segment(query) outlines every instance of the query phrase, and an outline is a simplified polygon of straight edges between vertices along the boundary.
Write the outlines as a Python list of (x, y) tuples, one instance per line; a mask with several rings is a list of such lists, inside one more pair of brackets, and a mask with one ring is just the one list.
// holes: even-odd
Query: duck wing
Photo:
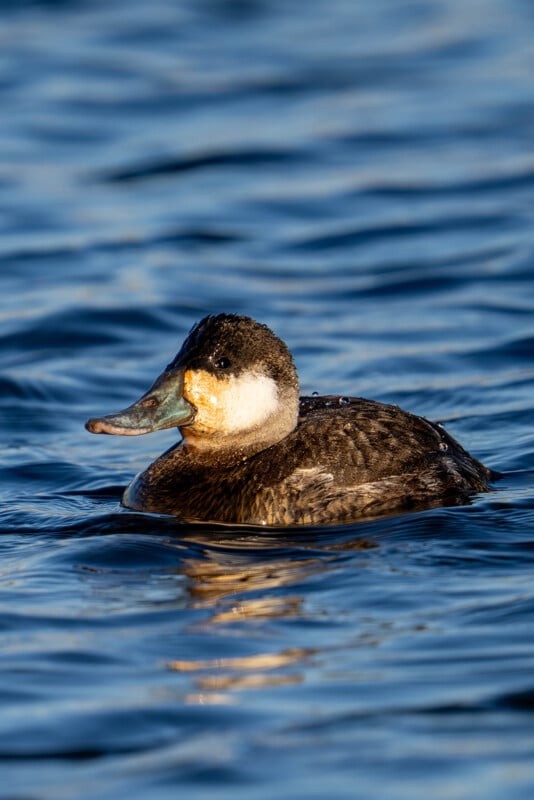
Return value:
[(257, 492), (254, 505), (259, 518), (269, 524), (320, 524), (335, 521), (347, 521), (437, 505), (464, 503), (474, 492), (487, 490), (491, 473), (458, 444), (441, 426), (393, 406), (359, 398), (313, 397), (301, 399), (299, 426), (285, 441), (271, 448), (271, 479), (277, 471), (276, 464), (286, 465), (273, 484), (265, 474), (256, 484), (262, 487)]

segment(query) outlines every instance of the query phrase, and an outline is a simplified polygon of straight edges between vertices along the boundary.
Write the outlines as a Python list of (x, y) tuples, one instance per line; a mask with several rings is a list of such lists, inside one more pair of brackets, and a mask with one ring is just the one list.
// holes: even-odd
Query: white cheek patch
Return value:
[(264, 375), (249, 371), (242, 373), (238, 378), (230, 378), (224, 385), (224, 389), (218, 399), (218, 403), (224, 418), (224, 426), (227, 433), (236, 433), (260, 427), (278, 410), (278, 393), (277, 386), (274, 380)]

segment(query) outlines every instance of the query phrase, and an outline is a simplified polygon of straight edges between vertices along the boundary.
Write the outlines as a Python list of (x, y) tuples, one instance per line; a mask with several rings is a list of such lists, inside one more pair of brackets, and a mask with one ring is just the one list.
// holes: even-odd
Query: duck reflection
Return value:
[[(169, 662), (166, 666), (171, 670), (184, 673), (192, 672), (196, 673), (195, 686), (203, 695), (189, 694), (185, 698), (190, 702), (206, 702), (205, 692), (216, 693), (216, 698), (221, 698), (220, 692), (233, 690), (256, 689), (271, 686), (279, 686), (299, 684), (304, 680), (301, 670), (290, 672), (276, 672), (283, 668), (299, 666), (315, 652), (311, 649), (303, 648), (290, 648), (277, 653), (261, 653), (249, 656), (230, 658), (221, 658), (201, 660), (177, 660)], [(214, 702), (211, 695), (207, 702)], [(223, 694), (223, 703), (227, 701)]]
[[(187, 578), (188, 607), (196, 609), (207, 609), (210, 613), (194, 626), (195, 630), (209, 633), (224, 628), (224, 633), (231, 632), (234, 625), (238, 626), (235, 633), (246, 637), (248, 624), (253, 622), (306, 617), (305, 600), (309, 593), (305, 586), (323, 573), (341, 568), (340, 543), (334, 542), (318, 547), (291, 546), (286, 540), (283, 547), (255, 540), (225, 541), (219, 540), (216, 547), (212, 543), (201, 548), (198, 557), (185, 556), (180, 570)], [(196, 691), (187, 695), (186, 701), (193, 703), (227, 703), (236, 700), (231, 691), (302, 683), (304, 668), (318, 651), (312, 648), (290, 647), (272, 653), (264, 645), (260, 652), (239, 656), (202, 659), (176, 659), (165, 664), (170, 671), (193, 674)], [(368, 550), (378, 545), (368, 540), (360, 538), (343, 545), (343, 550)], [(261, 639), (265, 640), (266, 627), (255, 625), (253, 632), (261, 631)], [(295, 589), (288, 593), (289, 586)]]

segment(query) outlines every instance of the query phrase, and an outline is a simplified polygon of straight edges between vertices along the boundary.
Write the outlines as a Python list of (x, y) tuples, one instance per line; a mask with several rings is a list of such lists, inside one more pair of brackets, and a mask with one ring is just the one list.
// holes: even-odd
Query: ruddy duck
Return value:
[(123, 504), (130, 509), (175, 515), (184, 520), (256, 524), (276, 526), (337, 523), (431, 506), (462, 503), (474, 492), (487, 491), (492, 472), (467, 453), (441, 426), (391, 405), (355, 397), (317, 396), (299, 398), (298, 376), (288, 347), (266, 326), (244, 316), (224, 314), (206, 317), (192, 329), (177, 355), (142, 398), (122, 412), (87, 421), (86, 428), (93, 433), (136, 435), (177, 426), (184, 438), (133, 479), (123, 495)]

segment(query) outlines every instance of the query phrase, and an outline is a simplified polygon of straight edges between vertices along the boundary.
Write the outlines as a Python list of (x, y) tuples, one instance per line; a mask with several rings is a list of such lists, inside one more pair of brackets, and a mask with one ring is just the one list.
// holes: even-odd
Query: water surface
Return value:
[[(534, 15), (522, 0), (404, 2), (335, 0), (300, 3), (208, 0), (197, 2), (3, 2), (0, 36), (0, 337), (1, 519), (0, 558), (0, 793), (9, 800), (219, 798), (489, 799), (532, 798), (534, 680), (533, 303), (534, 205)], [(174, 442), (173, 431), (134, 439), (89, 436), (82, 427), (86, 418), (127, 406), (173, 357), (190, 326), (208, 312), (244, 312), (272, 326), (294, 352), (304, 392), (355, 394), (391, 402), (443, 423), (472, 453), (504, 475), (493, 492), (464, 507), (438, 509), (334, 528), (275, 531), (191, 525), (120, 509), (120, 493), (134, 474)]]

